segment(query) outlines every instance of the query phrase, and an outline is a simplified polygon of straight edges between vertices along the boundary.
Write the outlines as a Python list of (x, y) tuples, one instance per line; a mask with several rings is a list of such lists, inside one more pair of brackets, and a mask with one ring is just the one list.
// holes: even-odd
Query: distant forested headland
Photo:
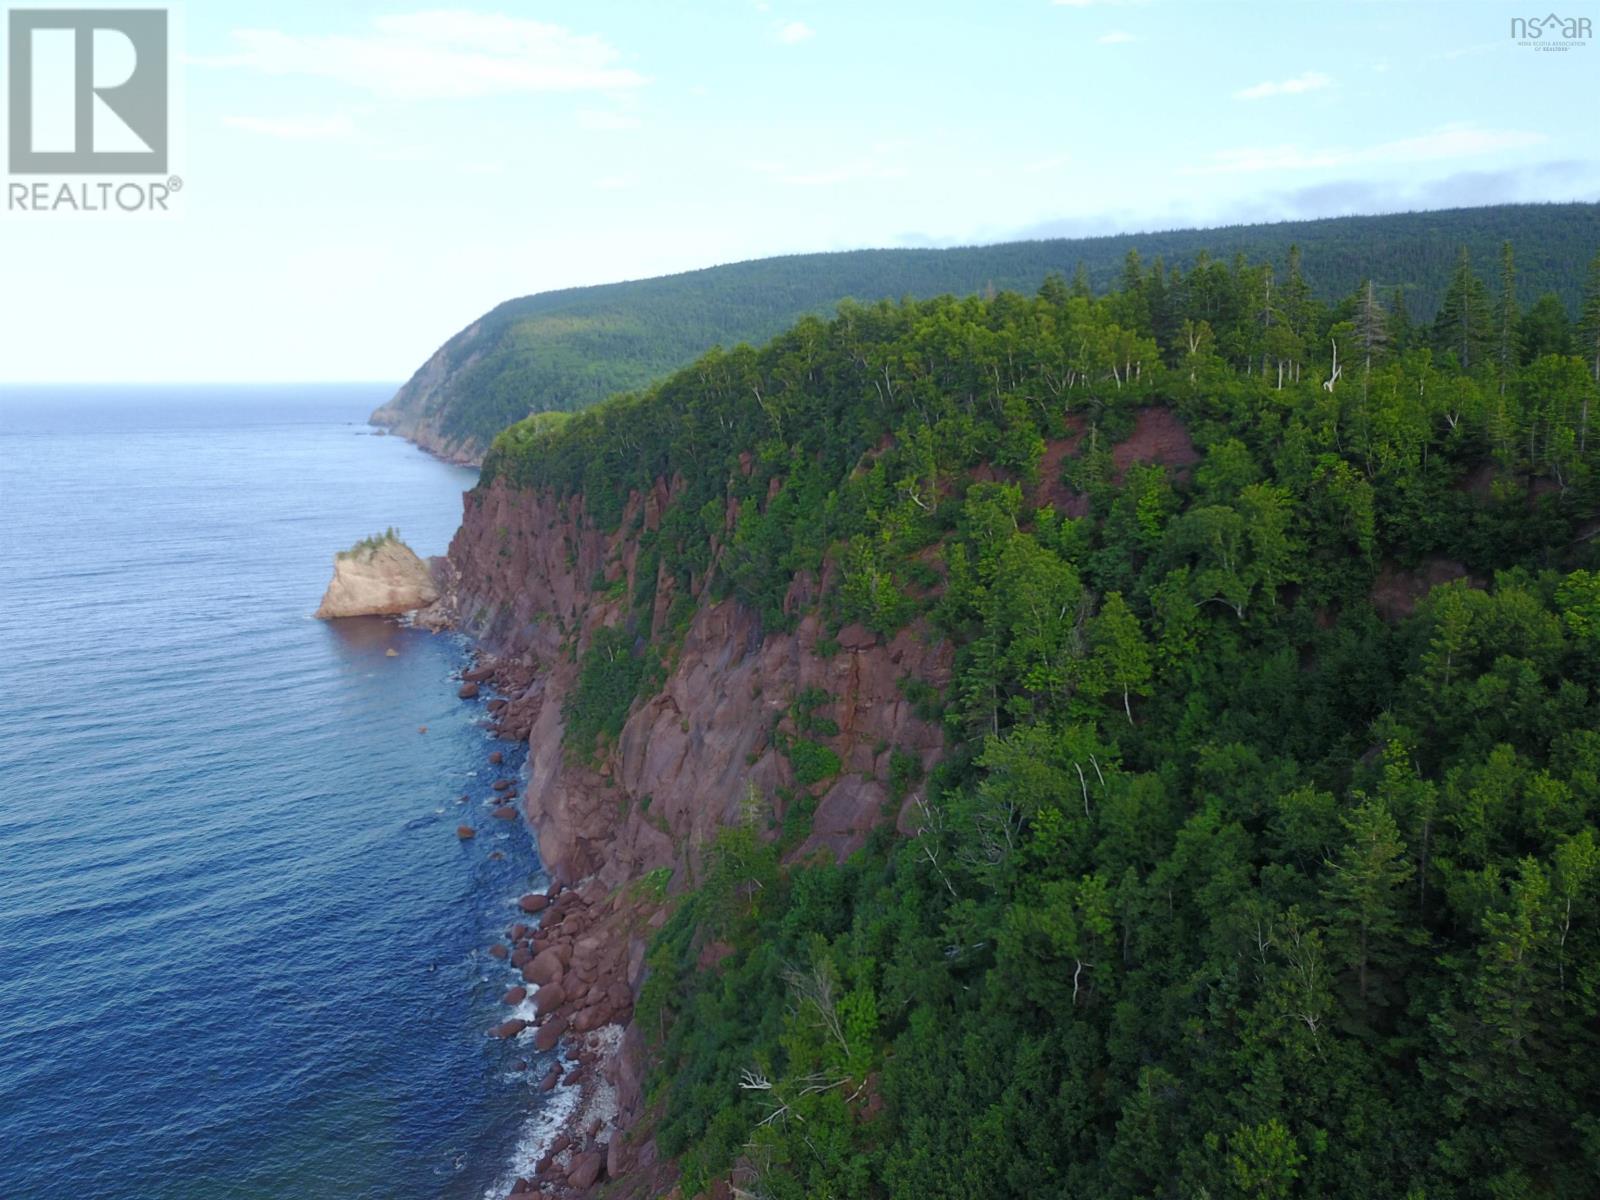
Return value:
[(503, 303), (448, 341), (374, 418), (440, 452), (477, 461), (498, 431), (534, 412), (581, 410), (615, 392), (637, 389), (684, 365), (713, 346), (765, 341), (807, 314), (827, 315), (842, 298), (864, 301), (1035, 289), (1052, 272), (1101, 293), (1117, 284), (1132, 249), (1172, 287), (1209, 262), (1273, 262), (1282, 273), (1291, 247), (1299, 248), (1300, 278), (1313, 297), (1331, 302), (1370, 279), (1388, 302), (1398, 290), (1412, 319), (1432, 320), (1463, 245), (1477, 263), (1488, 264), (1506, 239), (1519, 247), (1518, 300), (1525, 306), (1549, 292), (1573, 315), (1582, 289), (1582, 268), (1600, 237), (1600, 207), (1593, 204), (1518, 205), (941, 249), (870, 250), (761, 259), (653, 279), (542, 293)]

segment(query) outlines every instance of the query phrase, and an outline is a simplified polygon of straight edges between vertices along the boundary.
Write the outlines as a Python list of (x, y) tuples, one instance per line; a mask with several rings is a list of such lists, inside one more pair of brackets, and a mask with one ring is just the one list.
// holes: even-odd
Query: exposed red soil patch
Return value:
[(1160, 464), (1173, 468), (1180, 479), (1201, 457), (1181, 420), (1169, 407), (1149, 406), (1138, 410), (1135, 415), (1135, 427), (1131, 436), (1113, 448), (1112, 459), (1114, 470), (1113, 481), (1120, 484), (1128, 468), (1135, 464)]
[(1464, 564), (1454, 560), (1435, 558), (1427, 560), (1417, 570), (1406, 570), (1387, 560), (1383, 563), (1370, 591), (1370, 598), (1380, 617), (1391, 623), (1413, 615), (1418, 601), (1436, 586), (1469, 576)]
[(1061, 479), (1062, 467), (1067, 458), (1077, 456), (1082, 440), (1086, 423), (1082, 414), (1071, 414), (1067, 419), (1067, 436), (1047, 443), (1045, 454), (1040, 462), (1038, 475), (1039, 481), (1028, 499), (1031, 507), (1036, 509), (1049, 505), (1058, 513), (1077, 518), (1087, 514), (1089, 502), (1087, 496), (1074, 490)]

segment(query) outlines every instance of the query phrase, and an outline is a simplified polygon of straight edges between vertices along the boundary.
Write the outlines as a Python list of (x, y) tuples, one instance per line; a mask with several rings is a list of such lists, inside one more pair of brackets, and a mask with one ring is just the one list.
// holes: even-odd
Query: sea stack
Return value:
[(439, 593), (426, 564), (391, 529), (381, 535), (365, 539), (350, 549), (335, 555), (333, 577), (315, 614), (318, 619), (399, 614), (425, 607), (438, 599)]

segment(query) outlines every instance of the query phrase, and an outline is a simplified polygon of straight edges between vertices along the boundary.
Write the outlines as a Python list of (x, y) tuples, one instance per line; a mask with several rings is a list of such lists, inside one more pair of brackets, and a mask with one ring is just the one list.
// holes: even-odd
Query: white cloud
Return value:
[(1209, 162), (1183, 169), (1189, 174), (1213, 174), (1250, 172), (1308, 170), (1469, 158), (1546, 143), (1547, 135), (1532, 131), (1481, 129), (1465, 124), (1451, 124), (1419, 136), (1359, 148), (1337, 147), (1306, 149), (1294, 144), (1227, 149), (1214, 154)]
[(579, 128), (592, 131), (621, 131), (639, 128), (642, 123), (638, 117), (630, 114), (598, 110), (580, 110), (577, 115)]
[(353, 137), (357, 130), (349, 117), (341, 115), (330, 117), (306, 117), (272, 118), (241, 116), (223, 116), (222, 123), (228, 127), (285, 140), (340, 140)]
[(1278, 81), (1268, 81), (1234, 92), (1234, 98), (1242, 100), (1256, 100), (1273, 96), (1301, 94), (1325, 88), (1333, 83), (1331, 76), (1315, 71), (1308, 71), (1294, 78)]
[(1097, 39), (1097, 44), (1104, 45), (1114, 45), (1131, 43), (1138, 40), (1134, 35), (1126, 31), (1114, 30), (1101, 36)]
[(640, 73), (621, 65), (622, 53), (603, 39), (544, 22), (469, 11), (434, 11), (377, 17), (368, 32), (356, 35), (306, 35), (259, 29), (237, 29), (232, 32), (234, 53), (191, 59), (198, 65), (255, 70), (269, 75), (325, 77), (387, 98), (410, 99), (462, 98), (513, 93), (629, 89), (648, 82)]
[(1143, 5), (1149, 0), (1052, 0), (1053, 5), (1057, 6), (1077, 8), (1085, 8), (1097, 5), (1101, 5), (1114, 7)]
[(803, 21), (791, 21), (781, 26), (778, 31), (779, 39), (786, 44), (794, 45), (810, 39), (815, 35), (815, 31)]

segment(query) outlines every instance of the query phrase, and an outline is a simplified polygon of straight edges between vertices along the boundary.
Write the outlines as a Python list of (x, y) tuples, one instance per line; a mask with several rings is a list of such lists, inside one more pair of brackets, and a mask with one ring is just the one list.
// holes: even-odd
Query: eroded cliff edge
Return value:
[[(537, 832), (541, 856), (555, 883), (581, 897), (564, 908), (559, 935), (571, 970), (582, 967), (583, 995), (564, 996), (548, 1019), (568, 1034), (587, 1034), (604, 1020), (622, 1018), (621, 1052), (598, 1065), (615, 1091), (615, 1118), (590, 1141), (605, 1154), (607, 1176), (647, 1190), (662, 1183), (647, 1129), (632, 1135), (644, 1112), (644, 1044), (611, 987), (620, 981), (635, 998), (642, 982), (646, 942), (666, 914), (627, 885), (661, 868), (670, 869), (673, 892), (700, 878), (703, 850), (720, 827), (746, 818), (752, 802), (774, 830), (788, 818), (783, 797), (801, 793), (780, 741), (793, 732), (791, 706), (802, 693), (827, 696), (816, 712), (838, 731), (819, 740), (839, 758), (839, 770), (815, 795), (808, 828), (790, 858), (851, 853), (881, 823), (914, 828), (913, 797), (892, 804), (891, 763), (898, 753), (931, 768), (944, 746), (940, 725), (919, 716), (905, 685), (912, 680), (943, 689), (950, 671), (950, 647), (916, 623), (886, 641), (856, 625), (825, 632), (813, 606), (829, 582), (802, 572), (789, 587), (784, 609), (797, 618), (792, 631), (771, 632), (739, 601), (694, 594), (693, 617), (677, 637), (667, 636), (679, 589), (659, 566), (648, 616), (635, 612), (628, 598), (638, 594), (641, 534), (655, 530), (682, 482), (659, 480), (649, 494), (631, 493), (616, 532), (601, 530), (584, 513), (582, 498), (513, 489), (500, 481), (467, 497), (463, 523), (448, 552), (443, 598), (431, 615), (473, 634), (493, 661), (504, 700), (494, 706), (503, 731), (530, 743), (525, 813)], [(568, 704), (578, 680), (583, 654), (599, 630), (610, 627), (670, 646), (659, 687), (642, 687), (617, 735), (591, 756), (567, 744)], [(538, 1185), (547, 1192), (562, 1189), (576, 1144)]]
[(445, 432), (444, 425), (451, 399), (449, 387), (456, 371), (475, 362), (474, 344), (480, 332), (479, 323), (475, 323), (433, 354), (397, 392), (395, 396), (371, 414), (369, 423), (409, 440), (424, 450), (446, 461), (469, 466), (480, 466), (483, 452), (482, 440), (472, 437), (453, 437)]

